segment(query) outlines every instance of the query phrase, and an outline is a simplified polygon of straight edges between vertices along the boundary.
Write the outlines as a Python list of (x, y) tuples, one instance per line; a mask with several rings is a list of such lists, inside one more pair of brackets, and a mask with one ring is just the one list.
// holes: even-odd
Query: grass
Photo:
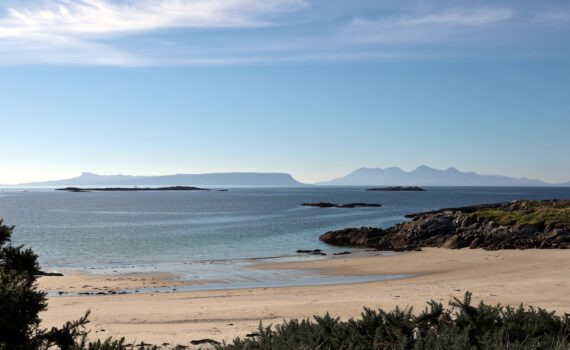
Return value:
[(570, 200), (534, 201), (522, 201), (515, 211), (506, 210), (503, 208), (493, 208), (479, 209), (473, 213), (479, 217), (491, 219), (502, 225), (520, 225), (527, 224), (539, 226), (550, 226), (558, 228), (570, 228)]

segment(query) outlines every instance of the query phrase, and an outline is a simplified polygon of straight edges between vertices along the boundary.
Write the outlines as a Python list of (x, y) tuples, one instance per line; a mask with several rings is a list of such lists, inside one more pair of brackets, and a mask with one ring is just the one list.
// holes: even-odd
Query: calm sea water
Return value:
[[(40, 256), (41, 265), (48, 270), (77, 269), (103, 273), (133, 271), (166, 271), (180, 273), (184, 278), (209, 280), (214, 279), (243, 286), (244, 281), (263, 284), (314, 283), (314, 279), (304, 280), (294, 271), (252, 272), (247, 267), (251, 258), (280, 257), (287, 259), (297, 258), (296, 249), (321, 249), (330, 254), (346, 249), (334, 248), (318, 241), (319, 235), (329, 230), (365, 226), (387, 227), (403, 221), (406, 214), (441, 208), (522, 199), (535, 199), (570, 198), (570, 188), (430, 188), (425, 192), (368, 192), (359, 187), (308, 187), (304, 188), (238, 188), (223, 192), (108, 192), (72, 193), (34, 189), (25, 192), (5, 189), (0, 192), (0, 217), (8, 224), (17, 226), (13, 242), (32, 247)], [(381, 208), (359, 208), (351, 209), (302, 207), (300, 203), (322, 201), (338, 203), (363, 202), (383, 204)]]

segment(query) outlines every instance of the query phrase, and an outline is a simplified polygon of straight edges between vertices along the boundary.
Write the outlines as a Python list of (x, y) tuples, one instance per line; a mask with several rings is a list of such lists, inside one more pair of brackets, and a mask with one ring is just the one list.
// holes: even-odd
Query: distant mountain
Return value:
[(245, 172), (223, 173), (189, 174), (180, 174), (160, 176), (141, 176), (119, 175), (101, 175), (85, 172), (80, 176), (68, 179), (52, 181), (25, 183), (17, 186), (43, 186), (47, 187), (60, 186), (299, 186), (304, 184), (294, 179), (290, 174), (282, 173), (251, 173)]
[[(454, 168), (450, 168), (446, 170), (438, 170), (424, 165), (408, 172), (396, 167), (386, 168), (361, 168), (343, 177), (328, 181), (319, 183), (319, 185), (339, 185), (380, 186), (553, 186), (542, 181), (524, 178), (515, 178), (506, 176), (492, 175), (483, 175), (472, 172), (463, 172)], [(569, 186), (570, 182), (563, 184), (556, 184), (560, 186)]]

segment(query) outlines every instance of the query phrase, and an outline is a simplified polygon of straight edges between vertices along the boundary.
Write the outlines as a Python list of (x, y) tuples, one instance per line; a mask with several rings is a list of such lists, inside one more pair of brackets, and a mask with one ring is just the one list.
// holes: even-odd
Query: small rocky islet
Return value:
[(454, 249), (467, 248), (482, 248), (488, 250), (513, 249), (570, 249), (570, 200), (547, 200), (541, 201), (519, 200), (512, 202), (444, 209), (416, 214), (407, 215), (409, 221), (384, 229), (371, 227), (351, 228), (327, 232), (320, 236), (320, 240), (331, 245), (374, 248), (379, 250), (402, 251), (419, 250), (423, 247), (437, 247)]
[(302, 206), (306, 206), (324, 208), (350, 208), (371, 207), (380, 207), (383, 205), (376, 203), (356, 203), (338, 204), (326, 202), (305, 202), (307, 203), (302, 203)]
[(426, 191), (425, 189), (417, 186), (395, 186), (391, 187), (379, 187), (369, 188), (365, 191), (377, 191), (396, 192), (413, 192)]
[(62, 188), (57, 188), (56, 191), (79, 192), (107, 192), (130, 191), (130, 192), (137, 191), (209, 191), (209, 189), (190, 186), (169, 186), (167, 187), (116, 187), (94, 188), (68, 187)]

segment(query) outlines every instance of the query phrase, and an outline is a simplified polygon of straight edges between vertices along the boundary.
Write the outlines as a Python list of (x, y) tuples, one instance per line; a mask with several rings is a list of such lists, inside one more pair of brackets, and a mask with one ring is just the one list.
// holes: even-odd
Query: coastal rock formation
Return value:
[(401, 251), (422, 249), (420, 247), (441, 247), (454, 249), (465, 248), (481, 248), (489, 250), (538, 248), (542, 249), (555, 248), (563, 249), (570, 248), (570, 201), (553, 200), (549, 201), (533, 201), (522, 200), (514, 202), (445, 209), (406, 216), (412, 220), (385, 229), (366, 227), (327, 232), (320, 237), (323, 242), (339, 246), (354, 246), (375, 248), (381, 250)]
[(332, 203), (324, 202), (307, 202), (309, 203), (304, 203), (301, 205), (306, 206), (310, 206), (324, 208), (347, 208), (368, 207), (381, 207), (381, 204), (373, 203), (353, 203), (343, 204), (341, 205)]
[(420, 187), (416, 186), (397, 186), (393, 187), (382, 187), (370, 188), (366, 190), (369, 191), (386, 191), (397, 192), (418, 191), (426, 191), (426, 190)]

